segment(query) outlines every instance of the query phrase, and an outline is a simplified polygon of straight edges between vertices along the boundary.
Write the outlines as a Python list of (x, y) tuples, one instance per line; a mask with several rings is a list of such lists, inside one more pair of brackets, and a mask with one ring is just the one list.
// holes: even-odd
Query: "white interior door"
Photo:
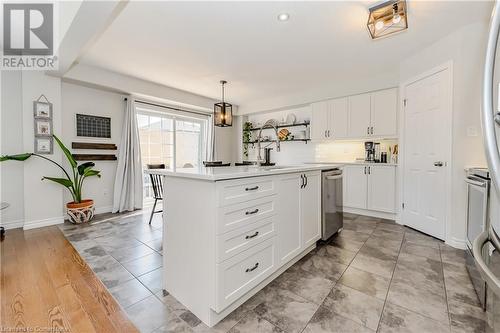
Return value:
[(447, 198), (450, 194), (449, 189), (449, 174), (451, 150), (451, 96), (450, 69), (448, 68), (422, 78), (409, 84), (404, 87), (406, 103), (404, 114), (404, 140), (403, 201), (402, 220), (404, 224), (440, 239), (444, 239), (447, 211)]

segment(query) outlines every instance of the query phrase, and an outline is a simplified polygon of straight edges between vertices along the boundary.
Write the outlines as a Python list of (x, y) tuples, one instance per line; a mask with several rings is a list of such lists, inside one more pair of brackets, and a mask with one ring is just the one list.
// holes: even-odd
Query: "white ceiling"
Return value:
[[(282, 95), (289, 95), (337, 81), (374, 76), (398, 70), (400, 60), (462, 26), (481, 20), (488, 20), (493, 2), (409, 1), (409, 31), (381, 40), (371, 40), (366, 29), (367, 9), (375, 3), (371, 1), (352, 2), (131, 2), (103, 35), (80, 59), (80, 63), (99, 67), (217, 99), (220, 94), (219, 79), (228, 79), (227, 96), (228, 101), (241, 105)], [(282, 12), (290, 13), (290, 21), (280, 22), (275, 18)]]

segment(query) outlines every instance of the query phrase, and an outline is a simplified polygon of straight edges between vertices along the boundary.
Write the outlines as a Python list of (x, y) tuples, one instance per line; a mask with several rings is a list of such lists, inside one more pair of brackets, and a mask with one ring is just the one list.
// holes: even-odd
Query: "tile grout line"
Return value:
[(386, 295), (379, 320), (377, 327), (376, 332), (379, 332), (383, 317), (385, 308), (387, 303), (387, 300), (392, 283), (394, 275), (401, 252), (406, 235), (406, 231), (404, 231), (403, 236), (399, 250), (395, 266), (394, 266), (389, 284), (389, 286), (387, 290)]
[(446, 286), (446, 280), (444, 274), (444, 264), (442, 258), (441, 247), (442, 246), (438, 245), (440, 258), (441, 264), (441, 270), (443, 277), (443, 284), (445, 295), (446, 305), (447, 309), (449, 328), (451, 332), (452, 323), (450, 310), (449, 305), (449, 303), (448, 294)]
[[(328, 296), (331, 292), (337, 285), (342, 277), (350, 266), (353, 261), (367, 241), (371, 236), (376, 227), (378, 226), (379, 222), (373, 222), (377, 225), (375, 227), (369, 235), (369, 236), (364, 242), (363, 240), (363, 245), (357, 250), (355, 255), (353, 257), (340, 276), (334, 283), (328, 294), (323, 301), (318, 307), (311, 318), (308, 321), (304, 327), (300, 332), (301, 333), (302, 333), (309, 324), (316, 313), (321, 307)], [(345, 317), (332, 310), (335, 314), (347, 319), (363, 327), (369, 328), (364, 325), (360, 324), (356, 322), (351, 319)], [(355, 222), (356, 219), (351, 220)], [(348, 230), (350, 229), (345, 229)], [(359, 231), (354, 231), (357, 232)]]

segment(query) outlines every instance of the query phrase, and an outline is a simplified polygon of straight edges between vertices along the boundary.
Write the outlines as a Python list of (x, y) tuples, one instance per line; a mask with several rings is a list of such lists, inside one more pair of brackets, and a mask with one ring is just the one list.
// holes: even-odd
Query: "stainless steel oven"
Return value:
[[(467, 188), (467, 197), (466, 234), (467, 252), (466, 261), (467, 269), (471, 278), (474, 288), (484, 309), (486, 305), (486, 283), (479, 272), (476, 266), (476, 261), (473, 254), (473, 241), (480, 236), (487, 228), (489, 194), (490, 182), (489, 173), (487, 169), (479, 168), (471, 168), (466, 171), (466, 176), (465, 180)], [(482, 260), (487, 262), (489, 257), (485, 246), (481, 251)]]

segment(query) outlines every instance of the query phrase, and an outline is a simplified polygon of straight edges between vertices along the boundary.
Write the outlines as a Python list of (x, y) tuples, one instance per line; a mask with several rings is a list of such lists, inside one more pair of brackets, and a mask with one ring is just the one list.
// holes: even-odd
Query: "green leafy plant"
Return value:
[(77, 163), (70, 151), (64, 145), (57, 136), (53, 135), (53, 137), (65, 155), (71, 167), (72, 177), (63, 166), (51, 159), (35, 153), (25, 153), (13, 155), (5, 155), (0, 157), (0, 162), (11, 160), (14, 161), (24, 161), (33, 156), (46, 160), (54, 164), (64, 172), (65, 178), (49, 177), (43, 177), (42, 180), (46, 179), (59, 184), (63, 186), (69, 190), (75, 203), (80, 203), (82, 200), (82, 189), (84, 181), (86, 178), (94, 176), (101, 177), (100, 171), (94, 170), (95, 162), (86, 162), (79, 165)]
[(243, 126), (243, 153), (245, 157), (248, 157), (248, 146), (249, 146), (248, 142), (250, 142), (251, 138), (251, 130), (253, 127), (252, 123), (250, 122), (245, 122)]

